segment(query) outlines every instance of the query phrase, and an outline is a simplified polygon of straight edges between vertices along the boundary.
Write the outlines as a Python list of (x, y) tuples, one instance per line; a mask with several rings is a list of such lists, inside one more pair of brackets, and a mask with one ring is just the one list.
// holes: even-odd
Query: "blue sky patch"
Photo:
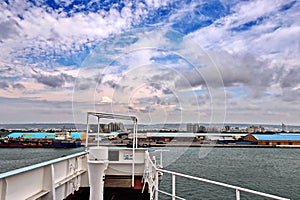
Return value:
[(165, 64), (172, 63), (176, 63), (181, 59), (178, 55), (172, 54), (168, 54), (164, 56), (153, 57), (150, 59), (156, 62), (164, 65)]
[(282, 7), (278, 10), (282, 12), (288, 10), (294, 6), (297, 2), (298, 1), (293, 1), (289, 3), (282, 6), (280, 6)]
[(250, 30), (253, 26), (256, 26), (262, 24), (263, 20), (264, 22), (265, 17), (260, 17), (256, 19), (257, 20), (250, 21), (238, 26), (231, 29), (232, 31), (236, 31), (237, 32)]
[(239, 87), (235, 87), (237, 88), (226, 88), (227, 91), (232, 95), (234, 96), (232, 97), (239, 98), (243, 98), (247, 96), (248, 95), (248, 91), (246, 89)]
[(211, 19), (218, 19), (221, 17), (225, 16), (228, 12), (228, 11), (224, 6), (219, 0), (210, 0), (212, 1), (205, 2), (195, 7), (194, 12), (197, 15), (201, 15), (201, 14), (210, 18)]

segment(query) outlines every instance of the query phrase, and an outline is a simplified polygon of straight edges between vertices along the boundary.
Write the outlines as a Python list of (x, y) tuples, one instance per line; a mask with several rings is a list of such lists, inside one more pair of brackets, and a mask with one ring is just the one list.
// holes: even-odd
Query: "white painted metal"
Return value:
[[(132, 153), (130, 149), (126, 148), (121, 148), (115, 147), (111, 148), (94, 146), (89, 148), (89, 152), (84, 152), (56, 159), (39, 164), (5, 173), (0, 174), (0, 199), (2, 200), (29, 199), (56, 200), (63, 199), (81, 187), (90, 187), (90, 199), (99, 199), (103, 198), (103, 186), (104, 174), (109, 175), (124, 175), (126, 176), (131, 175)], [(134, 174), (138, 176), (143, 176), (145, 160), (146, 149), (140, 148), (135, 151), (135, 170)], [(108, 161), (108, 151), (119, 151), (119, 156), (118, 161)]]
[(237, 188), (236, 191), (236, 200), (240, 200), (240, 192)]
[(159, 175), (158, 170), (155, 174), (155, 180), (152, 182), (155, 182), (155, 200), (158, 200), (159, 184), (158, 186), (159, 183), (158, 180), (159, 179)]
[(88, 145), (89, 131), (89, 114), (87, 114), (87, 118), (86, 131), (86, 137), (85, 135), (86, 139), (85, 146), (87, 149)]
[(134, 125), (133, 134), (133, 140), (135, 144), (133, 144), (132, 152), (133, 152), (132, 170), (132, 187), (134, 187), (134, 181), (135, 171), (136, 155), (135, 151), (137, 150), (134, 150), (138, 148), (138, 144), (137, 129), (137, 118), (134, 118), (133, 121)]
[(175, 181), (176, 177), (173, 173), (172, 175), (172, 200), (175, 200), (176, 196), (176, 179)]
[(164, 149), (158, 149), (160, 150), (155, 150), (155, 152), (160, 152), (160, 164), (158, 166), (159, 168), (163, 168), (163, 152), (167, 152), (170, 150)]
[(138, 127), (137, 118), (134, 124), (135, 126), (134, 131), (135, 137), (136, 143), (135, 141), (136, 145), (136, 148), (138, 148), (138, 134), (137, 133)]
[(69, 195), (76, 190), (78, 190), (79, 186), (88, 186), (86, 181), (85, 175), (87, 178), (87, 160), (86, 151), (61, 158), (56, 159), (38, 164), (4, 173), (0, 174), (0, 196), (1, 200), (32, 199), (53, 200), (62, 199)]
[[(118, 147), (109, 147), (109, 152), (114, 151), (118, 151), (119, 155), (119, 157), (118, 161), (109, 161), (109, 164), (106, 173), (106, 175), (110, 175), (127, 176), (131, 176), (132, 172), (132, 161), (133, 161), (131, 149)], [(147, 150), (143, 148), (137, 148), (135, 152), (135, 168), (134, 175), (137, 176), (143, 176), (144, 171), (145, 167), (145, 154)]]
[(51, 182), (50, 185), (51, 189), (49, 197), (51, 198), (52, 196), (52, 199), (56, 199), (55, 186), (55, 184), (53, 184), (53, 180), (55, 180), (54, 177), (54, 166), (55, 165), (51, 164), (51, 173), (50, 171), (51, 175), (50, 173), (51, 178)]
[(89, 133), (88, 129), (89, 125), (89, 115), (97, 117), (98, 126), (97, 139), (97, 146), (99, 146), (99, 127), (100, 119), (113, 119), (128, 120), (133, 121), (133, 128), (134, 126), (133, 132), (133, 136), (132, 143), (133, 141), (132, 154), (132, 162), (131, 160), (132, 166), (131, 172), (132, 178), (132, 187), (134, 187), (135, 171), (135, 160), (136, 158), (135, 153), (135, 149), (136, 149), (138, 145), (137, 138), (137, 119), (135, 116), (116, 114), (105, 113), (97, 112), (88, 112), (87, 115), (87, 128), (86, 143), (86, 147), (88, 147), (88, 141)]
[[(166, 170), (156, 168), (158, 174), (158, 172), (159, 172), (171, 174), (173, 176), (177, 176), (184, 177), (190, 179), (199, 181), (207, 183), (224, 187), (236, 190), (236, 195), (240, 195), (240, 193), (241, 191), (259, 196), (266, 197), (271, 199), (280, 200), (288, 200), (288, 198), (285, 198), (274, 195), (256, 191), (254, 190), (244, 188), (232, 185), (219, 182), (206, 179), (192, 176), (180, 173), (178, 173)], [(173, 194), (168, 194), (171, 196), (173, 196)], [(240, 197), (236, 197), (237, 200)], [(176, 198), (178, 198), (177, 196)]]
[[(167, 196), (169, 196), (173, 198), (172, 194), (169, 193), (161, 190), (158, 190), (158, 192), (159, 192), (166, 195)], [(174, 199), (187, 200), (185, 199), (175, 195), (174, 198)]]
[(88, 164), (88, 173), (90, 185), (90, 200), (103, 200), (104, 196), (104, 185), (105, 171), (107, 170), (108, 162), (108, 148), (106, 147), (102, 147), (96, 146), (98, 147), (92, 147), (89, 149)]
[(99, 148), (100, 140), (100, 136), (99, 138), (100, 130), (100, 119), (98, 116), (97, 121), (97, 125), (98, 123), (97, 128), (97, 145)]
[(136, 125), (134, 122), (134, 128), (133, 133), (132, 144), (133, 142), (132, 146), (133, 144), (132, 149), (132, 160), (133, 158), (132, 163), (132, 173), (131, 171), (132, 176), (132, 180), (131, 184), (133, 188), (134, 186), (134, 180), (135, 164), (135, 156), (136, 140)]

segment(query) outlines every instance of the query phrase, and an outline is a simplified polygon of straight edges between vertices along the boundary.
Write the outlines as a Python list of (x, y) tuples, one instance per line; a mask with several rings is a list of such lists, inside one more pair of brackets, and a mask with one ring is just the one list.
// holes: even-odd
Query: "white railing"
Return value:
[[(210, 180), (202, 178), (192, 176), (184, 174), (161, 169), (157, 169), (156, 174), (157, 174), (156, 177), (160, 174), (158, 173), (164, 173), (171, 174), (172, 176), (172, 194), (158, 189), (158, 187), (155, 189), (159, 192), (172, 197), (172, 200), (179, 199), (184, 200), (184, 198), (177, 196), (176, 195), (176, 176), (182, 177), (198, 181), (206, 183), (215, 185), (220, 186), (231, 189), (234, 189), (236, 194), (236, 200), (240, 200), (240, 193), (243, 192), (249, 193), (252, 194), (259, 196), (277, 200), (288, 200), (288, 198), (285, 198), (274, 195), (256, 191), (254, 190), (248, 189), (241, 187), (228, 184), (220, 182)], [(157, 195), (155, 199), (157, 200), (158, 199), (158, 195)]]
[[(180, 197), (176, 195), (176, 176), (198, 181), (227, 188), (235, 190), (236, 198), (236, 200), (240, 200), (241, 198), (240, 193), (243, 192), (248, 193), (259, 196), (277, 200), (288, 200), (288, 198), (285, 198), (274, 195), (261, 192), (245, 188), (224, 183), (211, 180), (184, 174), (158, 168), (156, 164), (155, 157), (151, 158), (148, 152), (146, 153), (145, 164), (144, 181), (144, 185), (148, 184), (149, 191), (151, 200), (158, 200), (159, 193), (169, 196), (174, 200), (178, 199), (183, 200), (185, 200), (185, 198)], [(171, 184), (172, 186), (172, 193), (167, 192), (159, 189), (159, 177), (163, 174), (171, 174), (172, 178)]]
[(82, 152), (63, 157), (15, 170), (0, 174), (0, 199), (6, 200), (25, 199), (63, 199), (76, 191), (81, 187), (88, 187), (87, 176), (87, 168), (86, 164), (87, 156), (87, 152)]

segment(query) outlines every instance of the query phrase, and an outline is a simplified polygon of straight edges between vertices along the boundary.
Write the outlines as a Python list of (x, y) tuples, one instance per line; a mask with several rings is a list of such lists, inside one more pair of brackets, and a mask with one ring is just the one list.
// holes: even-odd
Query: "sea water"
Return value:
[[(163, 152), (164, 167), (169, 170), (221, 182), (259, 191), (293, 199), (300, 199), (300, 149), (263, 148), (198, 148), (194, 147), (192, 148), (168, 148), (170, 152)], [(188, 199), (199, 200), (197, 199), (212, 200), (235, 199), (235, 190), (207, 184), (178, 177), (176, 177), (176, 195)], [(164, 189), (171, 193), (171, 175), (164, 174), (160, 184), (161, 189)], [(261, 197), (251, 195), (241, 192), (241, 199), (266, 199)], [(160, 200), (171, 198), (160, 193)]]
[(0, 148), (0, 173), (1, 173), (28, 166), (46, 161), (56, 158), (62, 157), (68, 155), (83, 151), (85, 149), (80, 147), (81, 148)]
[[(216, 148), (192, 147), (181, 148), (175, 147), (163, 148), (169, 152), (163, 152), (163, 164), (165, 169), (199, 177), (205, 178), (272, 194), (294, 199), (300, 199), (300, 149), (284, 148)], [(0, 148), (0, 173), (67, 155), (83, 151), (83, 148), (67, 149), (29, 149)], [(176, 177), (176, 195), (184, 198), (193, 200), (204, 199), (218, 200), (229, 199), (235, 199), (235, 191), (231, 189), (226, 189), (219, 186), (213, 186), (208, 184)], [(160, 183), (160, 189), (165, 190), (171, 193), (171, 176), (164, 174)], [(255, 196), (246, 194), (241, 192), (241, 199), (265, 199)], [(149, 148), (150, 154), (156, 156), (158, 163), (160, 158), (160, 154), (154, 151), (159, 148)], [(159, 193), (159, 200), (170, 199), (171, 198)]]

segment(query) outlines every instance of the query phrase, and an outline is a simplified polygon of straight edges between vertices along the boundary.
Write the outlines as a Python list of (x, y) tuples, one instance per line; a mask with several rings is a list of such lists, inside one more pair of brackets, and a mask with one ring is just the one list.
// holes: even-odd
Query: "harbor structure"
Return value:
[(274, 145), (300, 145), (300, 134), (249, 134), (243, 138), (246, 141), (250, 141), (257, 142), (258, 145), (267, 145), (265, 146)]
[(83, 133), (75, 132), (72, 133), (68, 132), (59, 132), (55, 133), (47, 132), (13, 132), (8, 135), (4, 138), (0, 138), (0, 148), (71, 148), (80, 147), (81, 145), (81, 141)]

